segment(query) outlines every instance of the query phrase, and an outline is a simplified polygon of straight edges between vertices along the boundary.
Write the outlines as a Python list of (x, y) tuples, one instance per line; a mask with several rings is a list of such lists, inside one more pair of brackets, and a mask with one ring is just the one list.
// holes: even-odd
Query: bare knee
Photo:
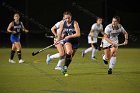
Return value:
[(73, 54), (73, 50), (68, 50), (67, 49), (66, 54), (71, 55)]

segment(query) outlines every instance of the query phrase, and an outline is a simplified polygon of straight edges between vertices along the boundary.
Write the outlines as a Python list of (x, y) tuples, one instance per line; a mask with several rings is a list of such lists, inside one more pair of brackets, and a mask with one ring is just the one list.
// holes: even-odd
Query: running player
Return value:
[(15, 63), (15, 61), (13, 60), (15, 53), (15, 51), (17, 51), (18, 59), (19, 59), (19, 63), (23, 63), (25, 61), (23, 60), (22, 59), (21, 52), (21, 48), (20, 37), (21, 31), (23, 31), (28, 32), (27, 28), (26, 30), (23, 24), (20, 20), (20, 16), (19, 13), (15, 13), (14, 16), (14, 21), (12, 21), (9, 25), (7, 29), (8, 32), (11, 33), (10, 38), (12, 45), (11, 53), (10, 56), (9, 63)]
[(97, 43), (97, 39), (100, 32), (103, 36), (104, 35), (102, 22), (102, 18), (98, 17), (97, 16), (96, 23), (93, 24), (91, 28), (91, 30), (88, 36), (88, 43), (92, 46), (86, 49), (87, 50), (82, 51), (82, 57), (84, 57), (86, 53), (91, 52), (92, 50), (92, 54), (91, 59), (94, 60), (96, 59), (95, 56), (97, 49), (99, 49), (100, 48)]
[(116, 57), (118, 48), (117, 44), (119, 43), (118, 39), (118, 35), (121, 33), (123, 33), (125, 38), (124, 44), (126, 44), (124, 45), (128, 44), (128, 34), (121, 24), (120, 23), (120, 18), (118, 16), (114, 16), (112, 19), (112, 23), (108, 25), (105, 27), (105, 32), (104, 30), (105, 34), (104, 37), (102, 42), (103, 42), (104, 55), (103, 58), (105, 64), (108, 64), (109, 59), (110, 60), (109, 65), (108, 74), (112, 74), (112, 70), (116, 62)]
[(65, 73), (66, 73), (69, 66), (72, 60), (73, 55), (75, 51), (73, 50), (76, 49), (79, 47), (78, 37), (80, 37), (80, 29), (77, 21), (73, 20), (72, 19), (72, 14), (69, 12), (67, 11), (63, 13), (63, 14), (65, 21), (61, 22), (58, 34), (57, 42), (58, 41), (61, 39), (61, 35), (62, 36), (64, 41), (65, 57), (65, 61), (64, 65), (62, 69), (62, 74), (65, 75)]
[[(48, 54), (47, 56), (46, 63), (49, 64), (50, 63), (52, 59), (57, 58), (59, 58), (59, 60), (55, 68), (57, 70), (61, 70), (62, 69), (61, 65), (64, 60), (64, 55), (63, 57), (64, 53), (64, 49), (62, 44), (60, 43), (61, 44), (57, 44), (56, 47), (59, 53), (57, 53), (52, 55)], [(58, 30), (60, 26), (60, 24), (63, 20), (64, 22), (64, 19), (60, 21), (55, 24), (51, 29), (51, 30), (55, 37), (57, 37), (57, 34), (59, 30)], [(55, 43), (55, 39), (54, 37), (54, 41)]]

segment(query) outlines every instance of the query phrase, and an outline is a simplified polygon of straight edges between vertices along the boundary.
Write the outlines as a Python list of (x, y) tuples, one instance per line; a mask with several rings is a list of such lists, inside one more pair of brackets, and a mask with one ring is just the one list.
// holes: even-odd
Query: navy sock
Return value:
[(19, 61), (21, 58), (21, 51), (17, 51)]
[(64, 67), (65, 66), (67, 66), (67, 68), (70, 64), (72, 60), (71, 57), (71, 55), (66, 54), (65, 61)]
[(13, 50), (11, 50), (10, 59), (13, 60), (15, 53), (15, 51)]

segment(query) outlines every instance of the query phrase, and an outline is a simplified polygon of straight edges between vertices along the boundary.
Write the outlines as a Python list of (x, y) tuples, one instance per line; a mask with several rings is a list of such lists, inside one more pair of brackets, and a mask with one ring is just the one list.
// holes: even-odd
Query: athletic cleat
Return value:
[(17, 63), (13, 60), (9, 59), (9, 63)]
[(49, 64), (51, 61), (50, 54), (47, 55), (46, 63)]
[(108, 64), (108, 61), (104, 60), (103, 59), (104, 63), (104, 64)]
[(82, 51), (82, 57), (86, 56), (85, 55), (84, 51)]
[(67, 66), (65, 66), (61, 69), (62, 75), (65, 75), (67, 71)]
[(61, 70), (63, 68), (61, 66), (57, 66), (56, 65), (55, 70)]
[(108, 74), (112, 74), (112, 68), (109, 68), (108, 70)]
[(24, 63), (24, 60), (20, 59), (19, 62), (20, 63)]

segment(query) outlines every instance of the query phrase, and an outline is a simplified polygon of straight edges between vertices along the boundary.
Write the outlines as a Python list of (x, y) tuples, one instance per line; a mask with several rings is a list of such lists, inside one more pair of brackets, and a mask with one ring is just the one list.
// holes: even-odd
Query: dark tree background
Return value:
[[(139, 0), (86, 0), (1, 0), (0, 3), (0, 12), (1, 10), (0, 16), (1, 14), (0, 21), (0, 47), (11, 47), (11, 44), (9, 39), (10, 33), (9, 35), (6, 31), (8, 25), (13, 19), (13, 14), (18, 11), (21, 15), (21, 19), (23, 22), (26, 28), (30, 30), (31, 31), (27, 34), (23, 33), (21, 37), (21, 41), (23, 46), (26, 47), (44, 47), (48, 45), (53, 43), (53, 39), (46, 38), (44, 34), (51, 35), (52, 35), (50, 29), (56, 22), (61, 20), (62, 19), (62, 15), (64, 11), (71, 11), (73, 16), (73, 19), (78, 21), (81, 31), (82, 34), (80, 43), (81, 47), (83, 47), (87, 46), (87, 34), (88, 34), (92, 24), (95, 22), (95, 18), (99, 16), (103, 18), (104, 19), (103, 23), (104, 27), (111, 22), (111, 18), (115, 15), (119, 15), (121, 19), (121, 23), (126, 30), (129, 34), (129, 43), (127, 47), (140, 47), (140, 33), (139, 26), (140, 18), (139, 20), (140, 14), (140, 10), (139, 12), (140, 7), (138, 1)], [(120, 35), (120, 41), (123, 41), (123, 37), (124, 36)]]

